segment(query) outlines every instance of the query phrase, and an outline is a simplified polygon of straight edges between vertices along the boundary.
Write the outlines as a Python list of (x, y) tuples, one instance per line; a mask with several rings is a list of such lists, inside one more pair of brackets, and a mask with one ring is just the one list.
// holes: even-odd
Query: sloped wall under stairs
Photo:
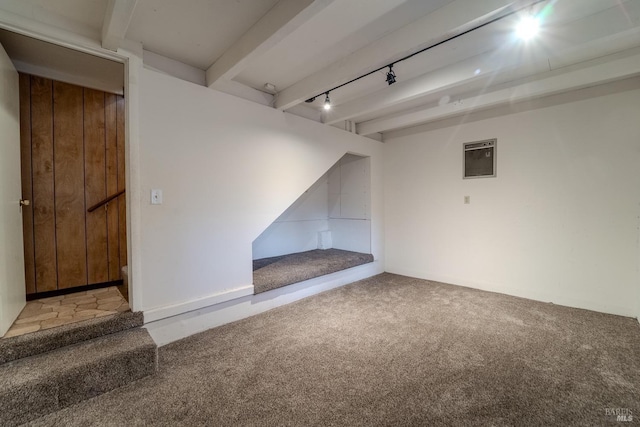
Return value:
[(142, 195), (149, 195), (150, 189), (163, 189), (163, 205), (151, 205), (148, 197), (143, 197), (139, 207), (141, 218), (141, 282), (133, 285), (140, 286), (141, 306), (146, 315), (155, 312), (154, 319), (162, 318), (161, 312), (173, 315), (205, 306), (198, 301), (219, 301), (252, 289), (252, 242), (307, 189), (347, 152), (371, 158), (371, 249), (375, 259), (382, 259), (382, 147), (381, 143), (145, 69), (141, 72), (140, 91), (140, 179)]
[(350, 154), (346, 154), (309, 188), (253, 242), (253, 260), (312, 250), (333, 248), (364, 253), (371, 253), (371, 204), (370, 197), (371, 187), (370, 158)]

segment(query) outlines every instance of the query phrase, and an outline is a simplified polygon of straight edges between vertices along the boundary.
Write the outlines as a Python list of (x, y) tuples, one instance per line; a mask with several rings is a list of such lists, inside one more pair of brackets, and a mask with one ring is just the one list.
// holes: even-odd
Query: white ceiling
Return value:
[(345, 2), (334, 2), (276, 46), (270, 50), (268, 54), (255, 59), (235, 80), (261, 90), (266, 82), (272, 83), (278, 88), (286, 88), (301, 79), (347, 56), (351, 53), (386, 34), (415, 20), (415, 16), (422, 16), (449, 2), (451, 0), (436, 0), (432, 1), (416, 0), (352, 0)]
[[(357, 132), (366, 135), (407, 127), (531, 97), (545, 96), (640, 74), (640, 0), (631, 0), (202, 0), (0, 0), (0, 28), (14, 28), (34, 22), (43, 28), (55, 28), (93, 39), (107, 47), (106, 34), (113, 40), (126, 39), (141, 43), (146, 51), (155, 53), (153, 68), (162, 68), (162, 56), (170, 59), (165, 71), (178, 76), (197, 75), (189, 80), (280, 108), (342, 127), (347, 119), (356, 124)], [(394, 65), (398, 83), (387, 86), (384, 69), (330, 93), (333, 109), (328, 113), (321, 113), (323, 92), (357, 77), (504, 15), (509, 15)], [(513, 27), (524, 14), (540, 15), (543, 28), (539, 37), (526, 43), (514, 37)], [(274, 84), (278, 93), (254, 95), (266, 91), (265, 83)], [(188, 73), (177, 72), (176, 61), (183, 64)], [(303, 101), (321, 94), (312, 104)]]
[(82, 53), (74, 50), (8, 31), (0, 29), (0, 43), (12, 60), (17, 70), (28, 74), (37, 75), (60, 81), (66, 82), (121, 95), (124, 91), (124, 64), (117, 62)]
[(201, 69), (206, 69), (230, 46), (268, 11), (276, 4), (278, 0), (190, 0), (186, 1), (166, 0), (138, 0), (126, 35), (129, 39), (141, 42), (145, 49)]
[(108, 0), (0, 0), (0, 9), (46, 24), (62, 29), (71, 28), (76, 32), (82, 35), (95, 37), (99, 36), (101, 29)]

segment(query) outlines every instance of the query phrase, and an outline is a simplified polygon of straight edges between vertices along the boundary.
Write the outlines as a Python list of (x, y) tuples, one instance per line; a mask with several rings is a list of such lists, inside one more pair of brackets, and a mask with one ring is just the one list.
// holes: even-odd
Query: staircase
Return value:
[(155, 373), (157, 369), (157, 347), (145, 328), (141, 328), (143, 321), (142, 313), (127, 311), (110, 316), (97, 318), (28, 334), (0, 340), (0, 426), (18, 425), (122, 386), (128, 383)]

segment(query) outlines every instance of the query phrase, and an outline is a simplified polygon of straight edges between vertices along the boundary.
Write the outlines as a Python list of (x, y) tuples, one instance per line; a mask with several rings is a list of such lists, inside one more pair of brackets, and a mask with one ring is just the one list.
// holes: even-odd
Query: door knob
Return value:
[(24, 206), (28, 206), (30, 203), (30, 201), (25, 199), (21, 199), (19, 202), (20, 212), (22, 212), (23, 205)]

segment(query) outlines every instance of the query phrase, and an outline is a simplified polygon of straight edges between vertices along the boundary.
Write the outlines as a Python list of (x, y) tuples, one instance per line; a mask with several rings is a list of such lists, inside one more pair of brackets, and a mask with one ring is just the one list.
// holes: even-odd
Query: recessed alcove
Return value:
[(322, 176), (253, 241), (253, 275), (255, 294), (372, 262), (371, 247), (370, 158), (347, 153)]

